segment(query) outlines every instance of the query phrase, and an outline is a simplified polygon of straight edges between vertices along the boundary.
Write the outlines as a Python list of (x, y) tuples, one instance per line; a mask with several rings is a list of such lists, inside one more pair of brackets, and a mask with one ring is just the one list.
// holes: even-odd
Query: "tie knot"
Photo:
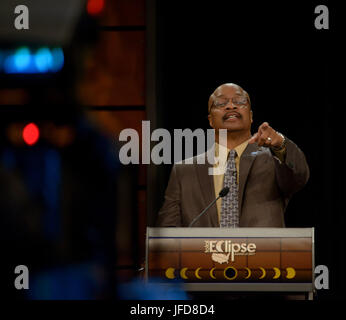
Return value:
[(233, 149), (231, 150), (230, 150), (229, 154), (229, 158), (230, 160), (235, 158), (237, 154), (235, 150)]

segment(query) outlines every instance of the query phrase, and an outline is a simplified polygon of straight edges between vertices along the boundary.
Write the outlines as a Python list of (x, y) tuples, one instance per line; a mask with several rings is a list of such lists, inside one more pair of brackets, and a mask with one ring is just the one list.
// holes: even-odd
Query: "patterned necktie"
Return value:
[(229, 191), (227, 195), (222, 198), (221, 210), (220, 227), (235, 228), (239, 226), (238, 198), (238, 194), (237, 173), (235, 161), (236, 151), (232, 149), (229, 154), (229, 158), (227, 164), (226, 170), (224, 176), (224, 182), (223, 187), (229, 187)]

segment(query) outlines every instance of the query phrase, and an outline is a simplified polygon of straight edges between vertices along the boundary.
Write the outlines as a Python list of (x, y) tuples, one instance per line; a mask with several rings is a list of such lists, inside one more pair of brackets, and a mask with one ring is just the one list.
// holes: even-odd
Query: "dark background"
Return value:
[[(343, 186), (344, 174), (343, 157), (345, 98), (344, 94), (345, 50), (342, 45), (345, 29), (341, 5), (324, 3), (329, 7), (329, 30), (317, 30), (314, 26), (316, 2), (218, 1), (209, 2), (183, 1), (168, 2), (157, 1), (157, 35), (158, 127), (168, 128), (173, 134), (173, 128), (209, 128), (207, 117), (207, 104), (209, 96), (217, 86), (228, 81), (241, 85), (250, 95), (254, 115), (253, 134), (262, 122), (268, 121), (271, 126), (295, 142), (305, 153), (311, 172), (310, 180), (304, 189), (295, 195), (290, 202), (286, 214), (286, 227), (315, 227), (316, 247), (316, 265), (323, 264), (328, 266), (330, 273), (330, 290), (317, 292), (320, 297), (340, 297), (345, 280), (343, 265), (345, 261), (343, 232), (345, 220), (343, 210), (344, 205)], [(155, 205), (158, 210), (161, 205), (171, 166), (166, 164), (159, 169), (158, 194)]]
[[(207, 100), (216, 87), (225, 82), (237, 83), (250, 94), (254, 114), (253, 133), (264, 120), (292, 140), (304, 151), (311, 170), (311, 177), (305, 188), (293, 197), (287, 210), (286, 223), (288, 227), (315, 227), (316, 241), (316, 265), (327, 265), (330, 272), (330, 290), (319, 290), (318, 298), (343, 298), (345, 252), (343, 202), (344, 115), (345, 53), (343, 46), (345, 32), (344, 11), (341, 4), (325, 2), (329, 9), (330, 30), (316, 30), (314, 26), (314, 9), (320, 2), (214, 1), (113, 0), (21, 0), (30, 10), (30, 30), (15, 30), (13, 26), (15, 0), (0, 0), (0, 235), (3, 257), (1, 276), (5, 279), (2, 291), (7, 298), (40, 299), (100, 299), (105, 298), (162, 299), (162, 291), (142, 286), (138, 270), (145, 257), (145, 227), (154, 225), (158, 211), (162, 204), (171, 165), (122, 165), (118, 158), (120, 145), (118, 137), (123, 129), (132, 128), (141, 134), (142, 120), (150, 120), (151, 128), (180, 129), (209, 128), (207, 117)], [(39, 47), (60, 48), (64, 53), (64, 66), (59, 72), (8, 74), (3, 67), (7, 56), (24, 46), (34, 55)], [(20, 264), (27, 265), (30, 271), (30, 290), (15, 290), (13, 268)], [(25, 144), (22, 135), (24, 127), (33, 121), (40, 130), (40, 139), (32, 146)]]

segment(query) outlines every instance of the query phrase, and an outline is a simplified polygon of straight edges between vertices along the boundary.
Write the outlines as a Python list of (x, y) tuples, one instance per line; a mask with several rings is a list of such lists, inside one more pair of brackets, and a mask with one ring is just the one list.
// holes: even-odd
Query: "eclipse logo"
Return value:
[[(228, 254), (228, 252), (231, 256), (231, 260), (233, 263), (234, 259), (234, 255), (254, 255), (256, 252), (256, 244), (252, 243), (246, 244), (248, 243), (234, 243), (233, 244), (231, 240), (205, 240), (205, 253), (224, 253)], [(229, 255), (227, 255), (228, 259)]]

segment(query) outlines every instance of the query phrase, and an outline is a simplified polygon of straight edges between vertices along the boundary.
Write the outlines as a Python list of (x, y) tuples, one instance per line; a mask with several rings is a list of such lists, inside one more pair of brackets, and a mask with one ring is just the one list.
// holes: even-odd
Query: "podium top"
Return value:
[(222, 237), (220, 238), (227, 237), (261, 237), (265, 238), (282, 237), (306, 237), (314, 239), (314, 228), (186, 228), (188, 227), (180, 228), (171, 227), (159, 228), (155, 228), (147, 227), (147, 237), (151, 238), (156, 237), (162, 237), (177, 238), (181, 237), (188, 238), (201, 237), (206, 238), (211, 237), (215, 238)]

